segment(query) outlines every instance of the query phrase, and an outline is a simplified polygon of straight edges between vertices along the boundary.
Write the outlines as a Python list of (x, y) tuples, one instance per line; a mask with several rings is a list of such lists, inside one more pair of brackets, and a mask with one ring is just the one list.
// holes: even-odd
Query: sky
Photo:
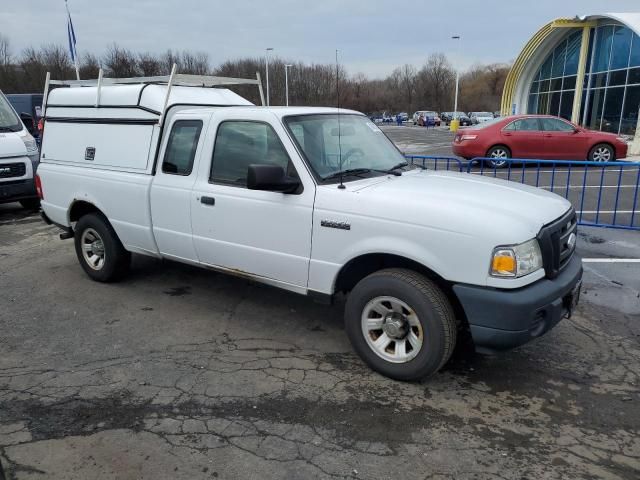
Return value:
[[(535, 31), (553, 18), (597, 13), (640, 11), (640, 0), (324, 0), (105, 0), (68, 0), (75, 29), (79, 55), (89, 52), (99, 55), (113, 42), (137, 52), (160, 53), (168, 49), (206, 52), (213, 66), (232, 58), (265, 56), (265, 47), (274, 47), (273, 55), (286, 59), (311, 63), (334, 63), (336, 48), (340, 53), (340, 62), (351, 74), (362, 73), (370, 77), (383, 78), (396, 67), (406, 63), (422, 66), (429, 54), (439, 52), (446, 53), (457, 68), (465, 69), (476, 63), (511, 62)], [(64, 0), (1, 0), (0, 5), (0, 32), (10, 39), (12, 51), (17, 54), (26, 47), (50, 43), (67, 44), (66, 15)], [(459, 34), (462, 38), (459, 46), (450, 38)]]

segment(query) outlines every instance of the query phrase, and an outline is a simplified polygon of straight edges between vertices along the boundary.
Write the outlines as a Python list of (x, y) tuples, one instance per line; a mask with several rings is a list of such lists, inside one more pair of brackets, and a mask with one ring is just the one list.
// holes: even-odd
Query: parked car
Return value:
[(499, 168), (506, 166), (508, 158), (561, 159), (575, 160), (608, 161), (625, 158), (627, 154), (627, 144), (625, 139), (614, 134), (585, 129), (559, 117), (539, 115), (519, 115), (515, 116), (502, 117), (480, 125), (459, 130), (453, 141), (453, 154), (469, 159), (477, 157), (488, 157), (492, 166)]
[[(39, 160), (38, 148), (35, 140), (26, 127), (3, 93), (0, 90), (0, 203), (19, 202), (24, 208), (33, 209), (38, 208), (39, 201), (34, 180), (34, 175), (37, 169)], [(33, 120), (25, 113), (24, 120), (32, 124)]]
[(413, 124), (423, 126), (425, 125), (424, 121), (422, 125), (420, 123), (420, 116), (424, 119), (428, 118), (432, 118), (435, 126), (441, 126), (441, 119), (435, 111), (416, 111), (413, 115)]
[(37, 94), (7, 94), (6, 97), (13, 107), (15, 111), (17, 111), (30, 134), (35, 138), (38, 143), (39, 139), (39, 133), (37, 125), (42, 115), (42, 109), (43, 93)]
[[(63, 228), (63, 238), (73, 238), (79, 263), (90, 278), (105, 283), (125, 276), (133, 253), (163, 258), (232, 274), (329, 302), (338, 294), (346, 293), (345, 329), (356, 351), (370, 367), (394, 379), (417, 379), (438, 371), (450, 357), (459, 337), (468, 332), (478, 349), (503, 350), (520, 345), (544, 334), (570, 313), (578, 300), (582, 271), (581, 259), (575, 253), (576, 215), (567, 199), (534, 187), (459, 173), (411, 169), (398, 149), (367, 117), (353, 110), (311, 107), (266, 108), (250, 106), (249, 102), (226, 89), (161, 84), (155, 76), (148, 83), (53, 89), (49, 95), (39, 173), (44, 219)], [(211, 77), (196, 80), (188, 75), (188, 82), (206, 85)], [(109, 98), (109, 105), (94, 107), (99, 98)], [(189, 317), (175, 319), (189, 323)]]
[(461, 126), (468, 126), (472, 125), (471, 119), (463, 112), (443, 112), (440, 116), (441, 120), (448, 126), (455, 117), (459, 120)]
[(383, 123), (391, 123), (395, 121), (395, 117), (388, 113), (389, 112), (384, 112), (382, 116), (382, 119)]
[(405, 112), (401, 112), (396, 115), (399, 116), (401, 121), (403, 122), (407, 122), (409, 120), (408, 113)]
[(475, 125), (489, 121), (494, 119), (494, 117), (493, 113), (489, 112), (470, 112), (469, 116), (473, 124)]

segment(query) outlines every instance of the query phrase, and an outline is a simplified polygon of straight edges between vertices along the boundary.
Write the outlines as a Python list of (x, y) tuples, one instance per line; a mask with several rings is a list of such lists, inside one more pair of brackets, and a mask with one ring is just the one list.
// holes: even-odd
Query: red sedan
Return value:
[(452, 144), (454, 154), (467, 159), (478, 157), (487, 157), (493, 159), (488, 163), (497, 168), (505, 167), (507, 158), (569, 160), (586, 160), (604, 162), (624, 158), (627, 154), (627, 144), (624, 139), (614, 134), (585, 129), (558, 117), (542, 115), (517, 115), (497, 119), (477, 126), (459, 129)]

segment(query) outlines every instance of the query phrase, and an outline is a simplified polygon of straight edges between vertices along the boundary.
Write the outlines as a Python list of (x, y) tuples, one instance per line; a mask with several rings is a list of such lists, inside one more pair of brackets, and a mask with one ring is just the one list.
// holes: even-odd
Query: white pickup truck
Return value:
[(576, 218), (570, 203), (555, 194), (523, 185), (466, 174), (412, 168), (377, 126), (359, 112), (326, 108), (268, 108), (255, 106), (226, 89), (206, 87), (222, 84), (206, 77), (198, 82), (178, 76), (163, 81), (86, 86), (53, 89), (45, 103), (45, 120), (38, 184), (45, 220), (64, 228), (63, 237), (74, 238), (78, 260), (92, 280), (114, 281), (126, 273), (132, 253), (168, 259), (227, 272), (320, 299), (331, 300), (337, 293), (346, 293), (345, 328), (358, 355), (374, 369), (394, 379), (417, 379), (434, 373), (447, 362), (459, 338), (468, 334), (478, 350), (503, 350), (520, 345), (544, 334), (572, 311), (578, 299), (582, 273), (581, 259), (575, 254)]

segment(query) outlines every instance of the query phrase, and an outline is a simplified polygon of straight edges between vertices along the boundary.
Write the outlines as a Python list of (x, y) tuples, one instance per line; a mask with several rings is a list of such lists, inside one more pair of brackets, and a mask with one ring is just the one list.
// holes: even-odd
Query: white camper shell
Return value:
[[(245, 84), (258, 86), (262, 98), (262, 92), (259, 74), (256, 80), (207, 76), (173, 75), (165, 77), (148, 77), (124, 79), (105, 79), (78, 81), (47, 81), (43, 105), (46, 128), (41, 151), (41, 158), (47, 162), (101, 169), (146, 173), (152, 173), (163, 124), (179, 111), (187, 109), (255, 105), (248, 100), (225, 88), (212, 88), (220, 85)], [(83, 142), (68, 142), (72, 137), (81, 137)], [(55, 88), (49, 92), (49, 85), (59, 85), (67, 88)]]

